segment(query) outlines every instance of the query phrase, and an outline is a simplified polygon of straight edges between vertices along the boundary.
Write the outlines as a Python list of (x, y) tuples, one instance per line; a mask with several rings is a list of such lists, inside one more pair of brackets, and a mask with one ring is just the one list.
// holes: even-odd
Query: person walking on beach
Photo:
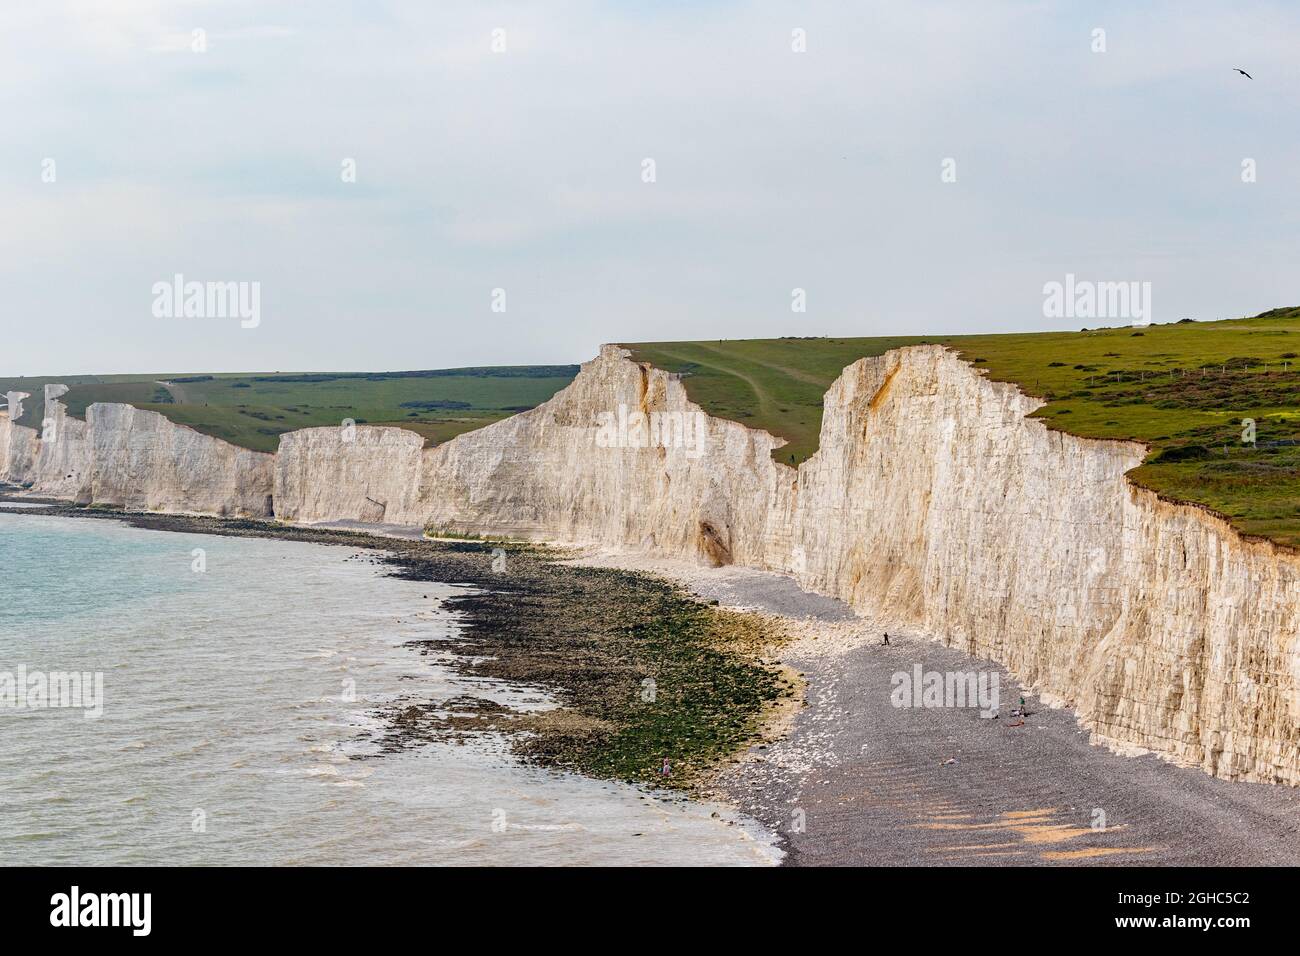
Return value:
[(889, 636), (886, 631), (883, 636), (883, 642), (882, 646), (890, 646)]

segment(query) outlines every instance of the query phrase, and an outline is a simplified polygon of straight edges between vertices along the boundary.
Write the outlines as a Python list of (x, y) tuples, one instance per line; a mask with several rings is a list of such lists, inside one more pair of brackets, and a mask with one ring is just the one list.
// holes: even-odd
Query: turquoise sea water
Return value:
[(667, 804), (633, 788), (520, 766), (497, 739), (469, 745), (431, 744), (398, 754), (378, 756), (376, 707), (403, 698), (443, 700), (470, 692), (521, 706), (551, 706), (541, 691), (461, 679), (403, 643), (451, 633), (456, 623), (439, 605), (452, 586), (390, 579), (370, 558), (344, 547), (146, 531), (113, 521), (0, 514), (0, 673), (67, 671), (103, 674), (103, 716), (88, 719), (80, 708), (0, 708), (0, 839), (9, 862), (36, 864), (753, 864), (773, 861), (769, 838), (756, 826), (716, 806)]

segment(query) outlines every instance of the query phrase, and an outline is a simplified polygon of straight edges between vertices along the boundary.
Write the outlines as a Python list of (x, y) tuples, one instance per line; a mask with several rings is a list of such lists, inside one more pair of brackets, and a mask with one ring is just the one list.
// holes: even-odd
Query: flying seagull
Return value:
[(1237, 72), (1249, 79), (1254, 79), (1251, 75), (1245, 71), (1239, 68), (1232, 68)]

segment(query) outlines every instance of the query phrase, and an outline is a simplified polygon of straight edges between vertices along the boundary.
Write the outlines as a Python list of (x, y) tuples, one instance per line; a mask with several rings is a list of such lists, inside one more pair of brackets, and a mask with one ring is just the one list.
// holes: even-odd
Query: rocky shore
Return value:
[(691, 793), (727, 759), (763, 738), (773, 717), (797, 697), (797, 681), (769, 659), (784, 633), (761, 617), (723, 609), (697, 599), (675, 583), (637, 572), (571, 566), (563, 561), (567, 553), (537, 545), (505, 542), (423, 540), (346, 530), (303, 527), (256, 520), (126, 512), (25, 498), (0, 504), (0, 511), (122, 521), (139, 528), (231, 536), (253, 536), (343, 546), (384, 565), (390, 574), (413, 582), (436, 581), (468, 586), (444, 604), (459, 617), (460, 633), (454, 639), (413, 642), (413, 649), (466, 676), (536, 688), (560, 704), (557, 708), (528, 713), (512, 712), (489, 700), (466, 695), (453, 701), (406, 700), (386, 711), (385, 749), (398, 750), (433, 739), (455, 740), (484, 731), (508, 733), (516, 755), (539, 766)]

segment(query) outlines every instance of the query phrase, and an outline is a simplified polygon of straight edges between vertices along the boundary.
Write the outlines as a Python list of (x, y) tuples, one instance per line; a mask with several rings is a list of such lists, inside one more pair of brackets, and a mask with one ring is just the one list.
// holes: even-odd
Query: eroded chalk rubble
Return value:
[[(718, 564), (735, 564), (792, 574), (804, 588), (840, 598), (864, 613), (905, 622), (975, 656), (997, 660), (1050, 701), (1071, 706), (1099, 741), (1121, 749), (1145, 748), (1224, 778), (1300, 785), (1300, 558), (1269, 543), (1244, 539), (1219, 518), (1198, 507), (1167, 502), (1123, 477), (1145, 454), (1139, 443), (1077, 439), (1025, 417), (1042, 403), (993, 381), (940, 346), (908, 347), (851, 364), (826, 393), (819, 451), (796, 469), (772, 460), (780, 438), (707, 415), (689, 400), (678, 376), (631, 361), (626, 350), (606, 345), (571, 384), (542, 406), (429, 449), (412, 431), (363, 425), (307, 429), (284, 434), (276, 456), (247, 451), (126, 405), (96, 404), (77, 422), (47, 390), (47, 437), (0, 416), (0, 476), (39, 495), (138, 509), (262, 517), (303, 523), (355, 521), (427, 528), (436, 533), (504, 536), (581, 543)], [(654, 429), (627, 427), (642, 412)]]

